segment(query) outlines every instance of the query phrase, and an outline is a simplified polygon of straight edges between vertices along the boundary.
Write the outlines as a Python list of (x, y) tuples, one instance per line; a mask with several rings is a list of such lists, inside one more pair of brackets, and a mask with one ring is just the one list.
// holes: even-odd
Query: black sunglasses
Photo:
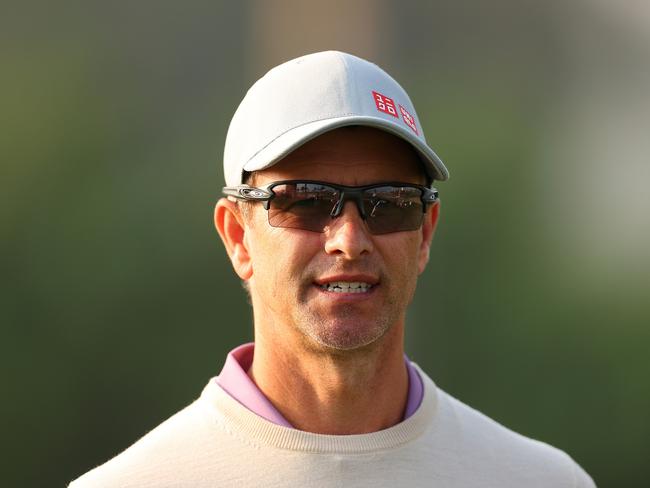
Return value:
[(224, 194), (239, 199), (262, 202), (268, 213), (269, 224), (274, 227), (301, 229), (316, 232), (324, 232), (331, 219), (339, 216), (347, 200), (355, 202), (361, 217), (365, 222), (370, 233), (376, 235), (420, 229), (428, 205), (437, 202), (439, 191), (411, 183), (391, 182), (380, 183), (364, 186), (346, 186), (312, 180), (284, 180), (271, 183), (261, 188), (244, 185), (223, 188)]

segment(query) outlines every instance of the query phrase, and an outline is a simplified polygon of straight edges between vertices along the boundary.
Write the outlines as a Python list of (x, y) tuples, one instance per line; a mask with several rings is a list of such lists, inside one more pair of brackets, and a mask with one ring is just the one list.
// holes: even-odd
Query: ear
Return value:
[(420, 247), (418, 261), (418, 271), (420, 274), (424, 271), (429, 260), (430, 250), (431, 244), (438, 221), (440, 206), (440, 201), (438, 200), (428, 208), (425, 214), (422, 230), (422, 240)]
[(214, 220), (215, 226), (223, 242), (234, 269), (238, 276), (243, 280), (249, 280), (253, 273), (252, 263), (246, 239), (246, 226), (242, 217), (241, 212), (236, 203), (225, 198), (221, 198), (216, 205), (214, 213)]

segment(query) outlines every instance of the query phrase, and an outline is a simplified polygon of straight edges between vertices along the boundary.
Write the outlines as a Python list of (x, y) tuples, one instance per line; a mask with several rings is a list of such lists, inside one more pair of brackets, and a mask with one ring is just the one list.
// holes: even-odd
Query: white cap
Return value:
[(374, 127), (391, 133), (409, 142), (419, 153), (429, 178), (437, 180), (446, 180), (449, 174), (441, 160), (427, 144), (417, 115), (409, 96), (398, 83), (377, 65), (352, 55), (335, 51), (328, 51), (308, 55), (286, 62), (272, 69), (251, 87), (233, 116), (227, 135), (224, 153), (224, 173), (227, 186), (241, 185), (244, 171), (251, 172), (270, 167), (291, 152), (308, 141), (328, 131), (342, 126), (359, 125)]

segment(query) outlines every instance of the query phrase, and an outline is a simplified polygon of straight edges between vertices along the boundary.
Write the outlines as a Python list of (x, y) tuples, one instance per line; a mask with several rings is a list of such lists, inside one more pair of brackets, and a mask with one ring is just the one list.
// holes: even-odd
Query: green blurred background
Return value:
[(325, 49), (341, 49), (377, 62), (405, 86), (417, 106), (427, 139), (450, 168), (452, 180), (440, 184), (442, 215), (430, 267), (423, 277), (409, 316), (407, 352), (446, 390), (513, 429), (565, 449), (591, 473), (600, 487), (647, 486), (650, 439), (649, 338), (650, 306), (650, 3), (629, 1), (587, 0), (537, 2), (528, 0), (408, 2), (188, 1), (45, 2), (40, 0), (2, 6), (0, 37), (0, 232), (2, 289), (0, 295), (2, 396), (3, 486), (60, 486), (113, 455), (199, 395), (207, 380), (218, 373), (228, 350), (252, 337), (250, 309), (212, 225), (212, 210), (222, 185), (221, 154), (229, 120), (248, 87), (270, 67), (298, 55)]

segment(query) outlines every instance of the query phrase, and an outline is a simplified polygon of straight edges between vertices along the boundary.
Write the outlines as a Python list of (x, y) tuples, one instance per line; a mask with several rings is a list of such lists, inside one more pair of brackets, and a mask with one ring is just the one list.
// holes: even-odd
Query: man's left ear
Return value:
[(438, 222), (440, 206), (440, 201), (438, 200), (428, 209), (425, 215), (422, 227), (422, 240), (419, 252), (418, 272), (421, 274), (424, 271), (429, 260), (430, 248), (436, 227)]

